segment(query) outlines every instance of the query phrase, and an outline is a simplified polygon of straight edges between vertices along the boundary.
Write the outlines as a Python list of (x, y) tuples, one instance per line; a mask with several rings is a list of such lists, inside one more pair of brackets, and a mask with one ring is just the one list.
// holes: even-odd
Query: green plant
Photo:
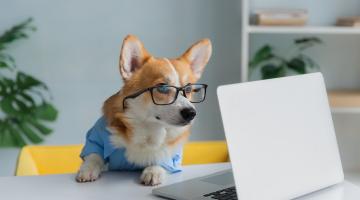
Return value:
[(281, 77), (288, 75), (289, 73), (306, 74), (310, 69), (319, 68), (318, 64), (311, 58), (305, 54), (303, 52), (307, 49), (323, 42), (319, 38), (315, 37), (307, 37), (305, 38), (295, 39), (293, 45), (291, 46), (287, 56), (281, 56), (274, 53), (274, 49), (269, 45), (265, 45), (257, 51), (252, 59), (249, 64), (250, 68), (250, 73), (252, 73), (255, 69), (259, 67), (261, 73), (262, 79), (267, 79)]
[(32, 19), (30, 18), (25, 21), (14, 26), (3, 33), (0, 37), (0, 147), (11, 146), (21, 147), (30, 142), (33, 143), (38, 143), (42, 142), (44, 136), (49, 134), (53, 131), (46, 123), (51, 122), (56, 120), (58, 111), (50, 102), (51, 98), (48, 88), (44, 83), (32, 76), (18, 69), (12, 56), (7, 53), (8, 46), (17, 40), (27, 38), (29, 33), (36, 30), (32, 24)]

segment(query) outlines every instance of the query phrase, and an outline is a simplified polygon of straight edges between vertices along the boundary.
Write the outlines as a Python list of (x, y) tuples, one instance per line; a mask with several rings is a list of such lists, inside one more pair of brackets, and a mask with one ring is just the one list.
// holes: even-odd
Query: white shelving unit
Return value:
[[(250, 58), (250, 51), (253, 47), (257, 47), (263, 43), (270, 42), (281, 42), (283, 38), (289, 38), (313, 35), (321, 38), (334, 39), (341, 39), (341, 42), (333, 43), (331, 47), (327, 46), (323, 48), (333, 48), (337, 50), (333, 51), (327, 51), (333, 53), (324, 57), (341, 55), (334, 60), (353, 58), (351, 65), (343, 66), (341, 62), (334, 62), (336, 66), (328, 66), (334, 63), (328, 62), (326, 66), (319, 66), (329, 70), (335, 70), (340, 69), (344, 71), (337, 71), (333, 73), (331, 78), (335, 79), (335, 85), (341, 83), (347, 82), (346, 78), (360, 79), (360, 73), (356, 69), (360, 69), (360, 48), (355, 48), (353, 56), (346, 56), (346, 54), (351, 53), (342, 42), (353, 47), (359, 44), (360, 38), (360, 28), (338, 27), (331, 25), (335, 23), (337, 17), (347, 15), (360, 15), (360, 0), (295, 0), (291, 1), (281, 0), (242, 0), (242, 36), (241, 71), (241, 81), (244, 82), (248, 81), (248, 65)], [(356, 87), (349, 90), (343, 90), (344, 87), (340, 86), (341, 90), (329, 90), (329, 101), (332, 108), (333, 115), (338, 117), (346, 115), (351, 117), (338, 119), (345, 119), (346, 123), (341, 126), (338, 135), (338, 141), (340, 145), (340, 152), (342, 156), (346, 179), (360, 186), (360, 159), (358, 159), (359, 151), (358, 143), (360, 142), (359, 125), (355, 125), (354, 128), (348, 128), (349, 124), (347, 120), (351, 119), (358, 124), (357, 120), (360, 113), (360, 84), (356, 83)], [(250, 23), (250, 16), (255, 9), (274, 8), (287, 8), (285, 7), (295, 8), (308, 9), (309, 13), (309, 25), (301, 27), (286, 27), (264, 26), (257, 26)], [(340, 79), (338, 79), (338, 72), (348, 73)], [(256, 41), (253, 39), (261, 39)], [(352, 71), (348, 71), (352, 67)]]
[(312, 26), (300, 27), (283, 27), (263, 26), (250, 26), (246, 29), (248, 30), (248, 34), (265, 34), (269, 33), (274, 34), (360, 34), (360, 28), (342, 27), (329, 27), (325, 26), (321, 27)]
[[(244, 82), (248, 81), (248, 76), (249, 72), (248, 65), (251, 56), (249, 52), (251, 46), (250, 42), (251, 42), (250, 38), (254, 35), (263, 34), (261, 35), (270, 34), (272, 35), (277, 34), (285, 34), (289, 35), (293, 34), (316, 35), (334, 35), (334, 37), (346, 37), (350, 35), (359, 35), (359, 41), (360, 39), (360, 28), (344, 27), (337, 27), (330, 24), (319, 25), (317, 24), (311, 24), (307, 26), (288, 26), (284, 27), (270, 26), (257, 26), (250, 23), (250, 17), (253, 11), (252, 9), (251, 0), (242, 0), (242, 44), (241, 67), (241, 81)], [(360, 113), (360, 102), (355, 102), (355, 99), (356, 100), (360, 99), (360, 91), (357, 91), (345, 93), (335, 91), (331, 97), (336, 97), (337, 100), (336, 103), (332, 104), (332, 111), (336, 113)], [(344, 3), (340, 0), (334, 0), (326, 1), (326, 0), (322, 3), (329, 3), (333, 2), (334, 8), (335, 10), (337, 3)], [(267, 4), (269, 4), (270, 1), (263, 0), (260, 4), (260, 0), (257, 0), (258, 5)], [(304, 4), (316, 4), (315, 1), (309, 1), (303, 0)], [(351, 98), (353, 97), (355, 103), (352, 106), (352, 104)], [(280, 1), (272, 1), (279, 4)], [(308, 10), (314, 11), (314, 7)], [(343, 98), (347, 102), (341, 102)], [(317, 12), (324, 12), (322, 9)], [(359, 14), (360, 16), (360, 8), (358, 8)], [(280, 5), (271, 5), (275, 7)], [(344, 9), (343, 5), (340, 9)], [(295, 1), (294, 4), (299, 3)], [(348, 8), (352, 10), (354, 8)], [(339, 97), (336, 95), (340, 94)], [(360, 80), (360, 73), (359, 78)], [(359, 65), (360, 68), (360, 62)]]

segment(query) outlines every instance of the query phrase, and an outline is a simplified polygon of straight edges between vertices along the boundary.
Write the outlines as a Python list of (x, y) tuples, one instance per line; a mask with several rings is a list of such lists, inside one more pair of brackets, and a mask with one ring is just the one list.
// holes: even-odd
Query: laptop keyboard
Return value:
[(225, 189), (224, 189), (214, 192), (203, 195), (205, 197), (212, 198), (210, 199), (225, 200), (237, 200), (236, 190), (235, 187), (230, 187)]

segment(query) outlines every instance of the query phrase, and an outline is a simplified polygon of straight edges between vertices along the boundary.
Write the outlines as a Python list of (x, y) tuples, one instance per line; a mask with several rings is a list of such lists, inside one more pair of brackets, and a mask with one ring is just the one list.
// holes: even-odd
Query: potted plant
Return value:
[(284, 56), (278, 55), (274, 50), (274, 48), (267, 44), (262, 47), (256, 52), (254, 56), (249, 63), (250, 73), (249, 75), (250, 77), (255, 70), (260, 70), (261, 78), (264, 79), (277, 78), (292, 74), (304, 74), (312, 70), (319, 70), (319, 65), (310, 57), (303, 52), (309, 48), (322, 43), (320, 39), (316, 37), (306, 37), (304, 38), (295, 39), (292, 45), (289, 49), (288, 55)]
[(51, 102), (52, 99), (46, 84), (33, 76), (22, 71), (16, 66), (15, 59), (7, 53), (9, 46), (13, 43), (21, 39), (28, 38), (30, 32), (35, 31), (35, 28), (32, 24), (32, 18), (18, 24), (3, 33), (0, 37), (0, 147), (21, 147), (29, 143), (34, 143), (36, 144), (42, 142), (44, 137), (52, 132), (47, 123), (55, 121), (57, 117), (58, 111)]

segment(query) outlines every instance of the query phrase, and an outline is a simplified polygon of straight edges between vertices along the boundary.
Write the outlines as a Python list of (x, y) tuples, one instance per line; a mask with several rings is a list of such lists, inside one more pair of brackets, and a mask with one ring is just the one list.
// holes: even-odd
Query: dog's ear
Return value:
[(200, 78), (204, 69), (210, 58), (212, 52), (212, 48), (211, 41), (208, 39), (202, 39), (191, 46), (181, 57), (182, 58), (186, 60), (189, 64), (194, 74), (196, 79)]
[(148, 57), (149, 59), (149, 55), (148, 53), (144, 47), (142, 42), (135, 36), (131, 35), (128, 35), (124, 40), (122, 46), (120, 56), (120, 64), (119, 62), (120, 71), (121, 75), (125, 81), (129, 79), (133, 74), (135, 71), (142, 67), (142, 66)]

